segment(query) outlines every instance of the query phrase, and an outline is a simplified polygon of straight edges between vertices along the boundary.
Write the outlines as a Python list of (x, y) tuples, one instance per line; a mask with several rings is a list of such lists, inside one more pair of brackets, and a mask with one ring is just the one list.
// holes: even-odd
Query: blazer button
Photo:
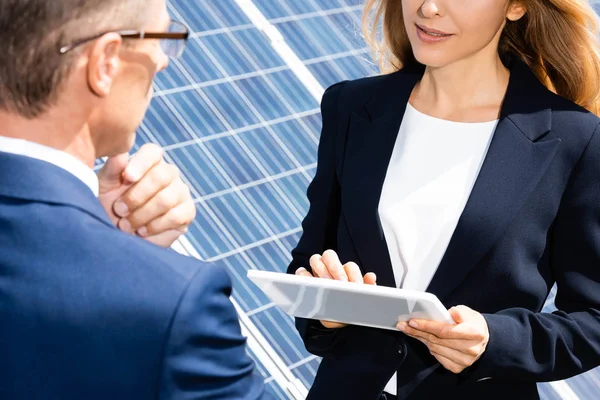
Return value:
[(402, 355), (404, 353), (404, 349), (402, 345), (399, 345), (398, 348), (398, 354)]

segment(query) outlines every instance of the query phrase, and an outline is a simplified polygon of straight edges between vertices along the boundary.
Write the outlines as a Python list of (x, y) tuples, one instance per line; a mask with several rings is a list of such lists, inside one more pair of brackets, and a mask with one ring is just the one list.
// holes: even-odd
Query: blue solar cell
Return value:
[(269, 176), (280, 174), (295, 168), (295, 155), (292, 150), (283, 146), (280, 140), (273, 134), (271, 130), (264, 128), (260, 128), (249, 132), (242, 133), (238, 136), (252, 155), (260, 164)]
[(240, 51), (243, 51), (245, 56), (249, 57), (258, 68), (258, 70), (264, 70), (284, 66), (286, 64), (280, 56), (273, 52), (273, 48), (264, 35), (264, 34), (257, 29), (244, 29), (232, 33), (232, 35), (237, 44)]
[(265, 389), (266, 394), (268, 397), (266, 398), (281, 399), (287, 399), (289, 398), (289, 394), (280, 387), (275, 381), (271, 380), (267, 381), (266, 380)]
[(191, 139), (192, 135), (184, 125), (183, 119), (178, 117), (175, 113), (171, 112), (170, 106), (177, 97), (173, 96), (168, 99), (161, 97), (155, 97), (150, 108), (146, 114), (146, 117), (138, 134), (147, 141), (157, 143), (163, 146), (167, 146), (172, 144)]
[(258, 241), (263, 240), (272, 236), (272, 232), (263, 222), (252, 206), (241, 193), (229, 193), (217, 198), (207, 201), (207, 205), (225, 225), (226, 232), (234, 238), (237, 245), (242, 246), (250, 245)]
[(308, 357), (308, 355), (301, 340), (295, 332), (296, 330), (293, 319), (282, 312), (279, 308), (273, 307), (254, 315), (250, 317), (253, 323), (265, 332), (265, 336), (270, 345), (275, 348), (284, 361), (288, 366), (299, 362)]
[(301, 221), (302, 216), (299, 214), (298, 210), (290, 205), (290, 200), (286, 194), (281, 190), (279, 186), (271, 183), (267, 183), (256, 187), (252, 187), (244, 191), (248, 199), (256, 208), (259, 215), (275, 235), (289, 231), (297, 226)]
[[(187, 72), (183, 68), (180, 61), (170, 61), (170, 67), (158, 74), (154, 82), (154, 87), (159, 90), (164, 90), (176, 88), (189, 85), (191, 83), (187, 76)], [(190, 56), (194, 50), (194, 41), (190, 40), (189, 48), (193, 51), (185, 54), (185, 58), (190, 57)]]
[(301, 25), (299, 21), (292, 20), (274, 24), (280, 31), (291, 48), (302, 60), (306, 60), (318, 57), (324, 55), (325, 53), (321, 45), (314, 42), (314, 38), (309, 39), (308, 33), (305, 26)]
[(260, 76), (258, 77), (250, 78), (239, 82), (239, 87), (242, 93), (252, 102), (252, 106), (263, 120), (270, 120), (284, 117), (290, 114), (291, 109), (284, 102), (280, 95), (274, 91), (271, 81), (265, 77)]
[[(207, 87), (202, 90), (208, 97), (215, 108), (223, 117), (227, 122), (231, 128), (242, 128), (247, 126), (256, 124), (260, 121), (259, 117), (249, 108), (251, 104), (247, 98), (243, 98), (240, 94), (239, 88), (235, 87), (231, 84), (225, 83)], [(240, 83), (238, 81), (236, 85)]]
[(223, 170), (218, 168), (217, 164), (213, 162), (204, 143), (199, 143), (178, 148), (171, 149), (168, 153), (179, 166), (182, 171), (187, 178), (189, 183), (197, 194), (202, 197), (228, 189), (230, 187), (227, 183), (227, 177), (223, 174)]
[(551, 387), (550, 385), (545, 384), (541, 384), (537, 386), (540, 393), (540, 397), (545, 400), (560, 400), (561, 398)]
[(204, 37), (202, 38), (193, 38), (189, 40), (186, 50), (180, 59), (171, 62), (170, 67), (159, 75), (159, 81), (163, 89), (170, 89), (174, 87), (186, 86), (193, 83), (199, 83), (212, 81), (226, 77), (213, 61), (212, 54), (208, 52), (202, 40), (208, 39)]
[(169, 0), (169, 10), (174, 18), (186, 23), (194, 32), (201, 32), (229, 27), (229, 28), (244, 25), (250, 25), (251, 21), (243, 14), (233, 0), (221, 0), (217, 1), (205, 0)]
[(248, 18), (236, 4), (235, 0), (220, 0), (216, 1), (212, 0), (202, 0), (203, 3), (208, 6), (207, 9), (215, 18), (219, 22), (221, 27), (225, 26), (230, 27), (249, 24), (252, 22)]
[(314, 378), (320, 362), (320, 358), (315, 358), (311, 357), (307, 359), (306, 363), (302, 364), (292, 370), (299, 378), (303, 383), (307, 387), (311, 387), (314, 381)]
[(191, 243), (202, 259), (207, 260), (234, 249), (235, 245), (233, 241), (224, 230), (219, 227), (215, 222), (212, 212), (203, 202), (196, 207), (197, 211), (197, 217), (190, 226), (188, 238)]
[(240, 186), (257, 180), (266, 177), (258, 169), (256, 164), (249, 153), (239, 145), (237, 137), (230, 136), (215, 140), (204, 143), (209, 153), (214, 157), (214, 161), (223, 172), (223, 176), (228, 178), (229, 185)]
[(224, 69), (227, 75), (239, 75), (255, 71), (259, 69), (253, 64), (253, 60), (245, 57), (240, 57), (240, 50), (236, 45), (234, 37), (228, 34), (220, 34), (203, 37), (201, 40), (205, 45), (212, 56), (216, 59), (217, 65)]
[(304, 85), (295, 77), (291, 71), (287, 70), (286, 71), (276, 72), (265, 77), (265, 79), (277, 88), (278, 96), (292, 109), (290, 110), (296, 113), (300, 113), (311, 110), (319, 106), (319, 103), (310, 94)]
[(293, 151), (293, 156), (298, 163), (304, 167), (316, 162), (316, 153), (318, 145), (318, 135), (320, 127), (316, 128), (308, 123), (310, 117), (305, 117), (297, 121), (290, 121), (272, 126), (272, 130), (280, 141), (284, 144), (286, 148)]

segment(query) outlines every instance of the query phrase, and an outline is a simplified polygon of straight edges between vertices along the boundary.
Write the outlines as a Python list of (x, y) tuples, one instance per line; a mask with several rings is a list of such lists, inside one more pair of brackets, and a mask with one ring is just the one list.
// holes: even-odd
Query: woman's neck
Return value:
[(460, 122), (481, 122), (497, 119), (508, 84), (510, 73), (504, 66), (497, 55), (483, 60), (463, 60), (441, 68), (427, 67), (421, 80), (414, 89), (409, 102), (417, 109), (426, 114), (440, 118)]

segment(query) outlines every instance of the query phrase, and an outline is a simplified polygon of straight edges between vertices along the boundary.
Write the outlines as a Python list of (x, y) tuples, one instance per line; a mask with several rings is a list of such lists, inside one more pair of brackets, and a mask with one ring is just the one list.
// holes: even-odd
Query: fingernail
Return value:
[(188, 232), (189, 228), (185, 226), (183, 227), (181, 227), (177, 229), (177, 230), (183, 234), (186, 234)]
[(122, 217), (126, 217), (129, 215), (129, 211), (128, 207), (124, 202), (120, 201), (119, 201), (114, 204), (114, 211), (118, 216)]
[(411, 320), (409, 323), (410, 326), (414, 328), (418, 328), (418, 324), (414, 321)]
[(124, 232), (129, 233), (133, 233), (132, 230), (132, 228), (130, 222), (126, 219), (121, 219), (118, 224), (119, 228)]
[(397, 329), (402, 332), (405, 332), (405, 324), (402, 322), (401, 322), (397, 324)]
[(142, 227), (138, 229), (137, 234), (142, 237), (144, 237), (148, 236), (148, 231), (146, 227)]

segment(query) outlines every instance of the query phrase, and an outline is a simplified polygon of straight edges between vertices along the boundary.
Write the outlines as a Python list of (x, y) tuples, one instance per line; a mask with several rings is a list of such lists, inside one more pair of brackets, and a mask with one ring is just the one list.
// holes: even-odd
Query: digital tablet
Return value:
[(354, 283), (256, 270), (249, 270), (248, 277), (279, 307), (290, 316), (319, 320), (323, 320), (390, 330), (396, 330), (397, 322), (410, 320), (414, 318), (454, 323), (448, 311), (434, 294), (430, 293), (379, 286)]

